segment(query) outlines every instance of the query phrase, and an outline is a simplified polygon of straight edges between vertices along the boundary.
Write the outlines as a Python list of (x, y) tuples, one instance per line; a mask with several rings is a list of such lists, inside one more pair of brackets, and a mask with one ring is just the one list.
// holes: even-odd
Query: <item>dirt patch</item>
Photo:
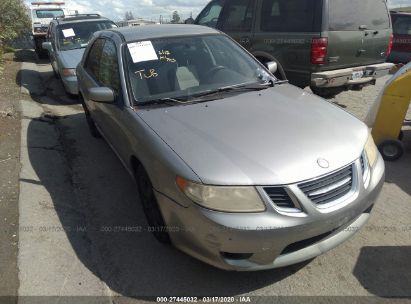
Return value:
[(3, 58), (3, 72), (0, 76), (0, 232), (0, 251), (1, 255), (0, 264), (0, 296), (13, 296), (17, 295), (18, 283), (17, 259), (18, 241), (18, 210), (19, 182), (20, 162), (20, 133), (21, 125), (20, 121), (19, 104), (21, 97), (20, 90), (16, 80), (21, 64), (14, 58), (14, 54), (5, 54)]

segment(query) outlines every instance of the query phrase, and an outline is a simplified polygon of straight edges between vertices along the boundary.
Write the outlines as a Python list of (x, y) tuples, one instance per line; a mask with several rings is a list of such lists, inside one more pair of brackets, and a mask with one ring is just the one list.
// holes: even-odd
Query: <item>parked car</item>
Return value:
[(287, 77), (291, 83), (301, 87), (311, 86), (312, 92), (327, 98), (349, 88), (361, 89), (364, 85), (375, 83), (375, 79), (388, 73), (393, 65), (385, 62), (390, 50), (390, 42), (392, 38), (392, 31), (386, 0), (221, 0), (212, 0), (199, 15), (193, 23), (217, 28), (234, 38), (262, 62), (275, 61), (279, 62), (285, 71)]
[(74, 95), (78, 95), (78, 85), (75, 70), (93, 33), (97, 31), (116, 27), (114, 22), (97, 14), (79, 14), (71, 16), (65, 16), (53, 19), (50, 24), (47, 36), (48, 41), (43, 43), (43, 48), (48, 50), (50, 60), (55, 76), (61, 79), (67, 93)]
[(229, 270), (256, 270), (280, 267), (310, 259), (342, 243), (366, 223), (384, 180), (384, 163), (366, 126), (353, 116), (321, 98), (275, 78), (276, 64), (272, 62), (264, 66), (228, 36), (211, 28), (191, 25), (157, 25), (114, 29), (95, 33), (77, 69), (80, 96), (91, 133), (105, 138), (137, 183), (143, 208), (151, 231), (161, 242), (170, 242), (183, 251), (214, 266)]
[(394, 37), (392, 51), (388, 59), (390, 62), (397, 63), (407, 63), (411, 61), (411, 13), (401, 12), (391, 12), (391, 15), (393, 26)]

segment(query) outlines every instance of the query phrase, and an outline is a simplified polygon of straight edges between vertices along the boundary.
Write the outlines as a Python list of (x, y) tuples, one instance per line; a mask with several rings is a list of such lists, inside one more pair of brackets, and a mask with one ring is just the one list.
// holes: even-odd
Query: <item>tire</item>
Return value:
[(344, 89), (340, 88), (321, 88), (310, 86), (311, 89), (313, 93), (323, 98), (328, 99), (334, 98), (337, 94), (341, 93)]
[(94, 138), (100, 138), (102, 137), (101, 134), (97, 128), (95, 123), (90, 114), (90, 113), (87, 108), (82, 99), (80, 97), (82, 104), (83, 108), (85, 113), (86, 119), (90, 133)]
[(147, 221), (149, 225), (150, 230), (154, 236), (160, 243), (167, 244), (171, 243), (169, 235), (166, 229), (166, 226), (160, 210), (158, 206), (158, 203), (154, 193), (152, 185), (148, 175), (142, 166), (139, 164), (135, 170), (135, 178), (136, 180), (140, 198)]
[(53, 74), (56, 79), (60, 79), (60, 76), (58, 72), (56, 72), (56, 71), (53, 66), (52, 71), (53, 69)]
[(378, 144), (378, 148), (385, 161), (393, 161), (397, 160), (402, 156), (404, 152), (404, 148), (402, 142), (398, 140), (384, 140), (379, 146)]

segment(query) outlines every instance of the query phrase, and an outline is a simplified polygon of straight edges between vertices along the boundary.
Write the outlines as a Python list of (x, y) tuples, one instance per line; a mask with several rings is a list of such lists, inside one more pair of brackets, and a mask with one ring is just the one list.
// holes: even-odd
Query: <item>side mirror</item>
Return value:
[(46, 50), (50, 51), (52, 50), (52, 46), (51, 42), (43, 42), (42, 44), (42, 48)]
[(194, 24), (195, 20), (193, 18), (189, 18), (187, 19), (186, 19), (184, 23), (187, 24)]
[(114, 93), (112, 89), (107, 87), (93, 87), (95, 88), (90, 88), (88, 91), (88, 98), (91, 100), (95, 102), (106, 103), (114, 103), (115, 99), (115, 97)]
[(276, 62), (274, 61), (269, 61), (271, 62), (266, 62), (265, 65), (269, 71), (273, 74), (275, 74), (277, 72), (278, 68), (278, 66)]

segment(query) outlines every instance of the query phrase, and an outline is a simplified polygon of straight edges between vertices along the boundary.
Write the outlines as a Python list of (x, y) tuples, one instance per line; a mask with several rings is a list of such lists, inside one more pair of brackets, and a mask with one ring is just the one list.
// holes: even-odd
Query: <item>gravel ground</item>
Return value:
[(4, 54), (4, 68), (3, 72), (0, 76), (0, 296), (5, 295), (16, 295), (18, 286), (17, 269), (18, 220), (18, 195), (19, 191), (18, 182), (20, 167), (19, 155), (20, 153), (20, 118), (18, 107), (20, 96), (20, 89), (17, 80), (20, 64), (18, 60), (14, 60), (14, 54)]

